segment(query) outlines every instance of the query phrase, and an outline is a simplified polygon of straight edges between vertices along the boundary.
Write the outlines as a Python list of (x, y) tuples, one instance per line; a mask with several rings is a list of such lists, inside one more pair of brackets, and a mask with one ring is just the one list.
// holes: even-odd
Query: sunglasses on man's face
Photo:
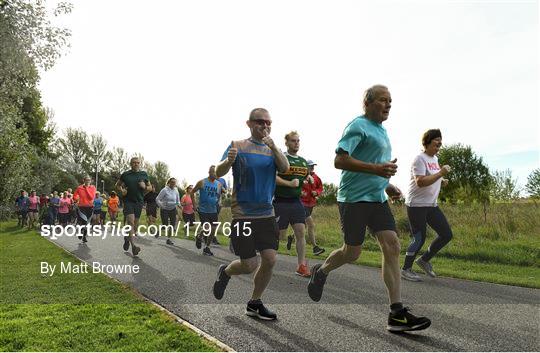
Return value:
[(271, 126), (272, 122), (271, 120), (259, 119), (252, 119), (251, 121), (255, 122), (257, 124), (263, 126), (261, 125)]

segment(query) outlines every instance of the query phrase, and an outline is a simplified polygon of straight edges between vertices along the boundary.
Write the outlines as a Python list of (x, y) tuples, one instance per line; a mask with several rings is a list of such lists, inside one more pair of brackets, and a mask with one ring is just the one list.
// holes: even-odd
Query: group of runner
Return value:
[(225, 176), (232, 168), (234, 180), (232, 199), (233, 224), (250, 222), (252, 236), (232, 236), (231, 241), (238, 260), (219, 266), (213, 292), (216, 299), (222, 299), (232, 276), (254, 273), (251, 297), (246, 306), (246, 314), (265, 320), (275, 320), (278, 316), (263, 304), (262, 296), (271, 278), (280, 239), (284, 237), (287, 226), (292, 225), (297, 244), (298, 274), (311, 276), (306, 292), (313, 301), (320, 301), (330, 272), (356, 260), (360, 255), (367, 227), (378, 242), (383, 254), (382, 275), (389, 299), (388, 330), (393, 332), (421, 330), (430, 326), (431, 322), (428, 318), (414, 315), (403, 305), (401, 297), (401, 279), (421, 280), (412, 270), (412, 265), (426, 238), (426, 224), (430, 225), (438, 234), (426, 253), (415, 262), (429, 275), (436, 276), (429, 261), (453, 236), (444, 215), (437, 205), (437, 199), (444, 176), (451, 170), (449, 166), (440, 167), (436, 155), (443, 142), (440, 130), (427, 130), (422, 139), (424, 150), (415, 160), (411, 169), (411, 184), (406, 198), (407, 212), (410, 218), (412, 237), (402, 270), (399, 264), (400, 244), (393, 215), (388, 204), (388, 197), (395, 200), (402, 198), (402, 191), (388, 181), (397, 171), (397, 159), (393, 159), (390, 141), (382, 123), (388, 119), (392, 101), (390, 93), (386, 86), (376, 85), (367, 90), (364, 97), (364, 114), (354, 119), (346, 126), (335, 150), (334, 166), (342, 171), (337, 198), (344, 243), (339, 249), (334, 250), (322, 264), (315, 264), (309, 272), (305, 261), (304, 218), (298, 198), (301, 194), (301, 185), (307, 178), (307, 161), (297, 155), (300, 140), (296, 131), (286, 135), (287, 154), (281, 153), (270, 136), (272, 121), (267, 109), (259, 108), (252, 111), (247, 122), (252, 137), (230, 143), (216, 168), (216, 176)]
[[(392, 101), (388, 87), (377, 84), (366, 91), (363, 102), (364, 114), (352, 120), (345, 128), (335, 150), (334, 166), (342, 171), (337, 198), (344, 244), (330, 253), (324, 262), (309, 268), (306, 258), (306, 224), (310, 243), (316, 256), (326, 251), (317, 245), (311, 213), (322, 191), (322, 182), (314, 172), (315, 163), (298, 155), (300, 147), (300, 137), (297, 131), (290, 131), (285, 137), (286, 154), (281, 151), (270, 136), (272, 120), (268, 111), (262, 107), (252, 110), (246, 123), (250, 131), (250, 138), (232, 141), (227, 147), (218, 164), (210, 166), (207, 177), (186, 188), (184, 197), (179, 197), (176, 178), (170, 178), (163, 189), (157, 193), (146, 172), (140, 169), (140, 160), (135, 157), (130, 160), (131, 169), (123, 173), (114, 187), (123, 201), (123, 211), (126, 224), (132, 226), (129, 235), (124, 238), (123, 249), (137, 256), (141, 249), (135, 243), (136, 230), (145, 204), (149, 223), (155, 223), (159, 206), (162, 224), (176, 226), (177, 212), (181, 209), (184, 222), (193, 223), (196, 210), (202, 223), (210, 224), (211, 232), (196, 234), (196, 247), (206, 255), (212, 255), (210, 244), (218, 241), (214, 236), (220, 210), (220, 199), (227, 187), (222, 177), (232, 170), (234, 181), (231, 202), (232, 221), (231, 225), (230, 248), (239, 259), (219, 266), (213, 292), (215, 298), (222, 299), (230, 279), (234, 276), (254, 273), (252, 293), (246, 307), (246, 314), (264, 320), (275, 320), (278, 316), (263, 304), (262, 296), (271, 279), (280, 239), (287, 240), (287, 250), (295, 240), (298, 264), (295, 273), (310, 278), (306, 291), (313, 301), (320, 302), (330, 272), (356, 260), (360, 255), (367, 228), (378, 243), (383, 254), (382, 275), (389, 301), (388, 330), (395, 332), (426, 329), (432, 323), (428, 318), (414, 315), (403, 305), (401, 297), (401, 279), (420, 281), (421, 277), (411, 269), (415, 262), (428, 276), (436, 276), (430, 261), (452, 238), (451, 229), (437, 202), (441, 186), (448, 182), (443, 177), (452, 170), (448, 165), (438, 166), (437, 154), (442, 144), (442, 133), (436, 129), (426, 131), (422, 138), (423, 152), (415, 158), (410, 171), (410, 183), (405, 203), (411, 227), (411, 242), (407, 249), (405, 261), (401, 268), (399, 263), (400, 245), (394, 218), (387, 199), (397, 200), (404, 196), (399, 188), (389, 183), (389, 179), (397, 173), (397, 159), (393, 158), (390, 140), (382, 123), (388, 119)], [(100, 198), (88, 176), (74, 192), (73, 198), (78, 206), (78, 223), (88, 222), (97, 206), (95, 200)], [(427, 224), (435, 230), (437, 237), (422, 256), (416, 259), (426, 239)], [(28, 198), (28, 214), (36, 212), (38, 201), (33, 191)], [(288, 225), (292, 227), (294, 234), (287, 237)], [(167, 234), (167, 243), (172, 245), (171, 234)], [(20, 210), (24, 207), (18, 197), (17, 204)], [(237, 231), (249, 229), (249, 236)], [(194, 194), (199, 193), (198, 202)]]

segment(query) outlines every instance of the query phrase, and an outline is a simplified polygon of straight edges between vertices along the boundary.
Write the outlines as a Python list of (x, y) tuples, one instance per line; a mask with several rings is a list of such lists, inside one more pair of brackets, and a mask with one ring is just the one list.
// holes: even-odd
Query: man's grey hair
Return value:
[(388, 88), (387, 87), (383, 85), (377, 84), (378, 85), (374, 85), (366, 90), (364, 94), (363, 105), (365, 110), (367, 104), (371, 103), (375, 100), (377, 92), (383, 90), (388, 90)]

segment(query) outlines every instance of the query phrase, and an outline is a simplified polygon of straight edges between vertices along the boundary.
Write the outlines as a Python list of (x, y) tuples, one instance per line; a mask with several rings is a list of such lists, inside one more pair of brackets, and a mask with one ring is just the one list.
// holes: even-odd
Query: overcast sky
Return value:
[(362, 93), (373, 84), (386, 84), (392, 93), (393, 105), (389, 118), (385, 123), (400, 170), (391, 181), (405, 190), (408, 183), (410, 162), (421, 149), (420, 137), (428, 128), (441, 128), (444, 144), (459, 143), (471, 145), (492, 170), (511, 169), (522, 185), (532, 170), (540, 165), (539, 135), (538, 1), (532, 1), (300, 1), (74, 1), (73, 13), (63, 17), (60, 22), (72, 30), (71, 49), (52, 69), (42, 75), (41, 86), (44, 103), (55, 111), (54, 120), (59, 128), (80, 127), (90, 133), (101, 132), (111, 146), (123, 147), (130, 153), (140, 152), (151, 162), (162, 160), (168, 164), (174, 176), (192, 183), (206, 176), (209, 165), (218, 162), (230, 140), (249, 137), (245, 122), (251, 109), (262, 106), (268, 109), (274, 122), (271, 135), (284, 149), (283, 137), (289, 130), (298, 130), (301, 140), (300, 155), (318, 162), (316, 171), (325, 182), (338, 183), (340, 172), (333, 168), (334, 150), (346, 123), (362, 113)]

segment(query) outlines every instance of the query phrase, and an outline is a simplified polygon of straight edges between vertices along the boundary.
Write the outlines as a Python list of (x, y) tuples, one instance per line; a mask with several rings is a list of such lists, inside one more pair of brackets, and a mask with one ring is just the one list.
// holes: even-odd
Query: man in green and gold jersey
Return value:
[(287, 148), (286, 156), (289, 162), (290, 168), (284, 173), (278, 173), (276, 179), (276, 186), (273, 204), (280, 232), (280, 239), (284, 239), (288, 228), (289, 224), (292, 226), (296, 240), (296, 248), (298, 259), (298, 266), (295, 274), (304, 277), (309, 277), (310, 274), (305, 257), (305, 249), (306, 245), (305, 236), (305, 211), (300, 198), (303, 183), (308, 175), (308, 168), (307, 161), (303, 158), (297, 155), (300, 145), (300, 141), (299, 134), (295, 131), (291, 131), (285, 137), (285, 144)]

